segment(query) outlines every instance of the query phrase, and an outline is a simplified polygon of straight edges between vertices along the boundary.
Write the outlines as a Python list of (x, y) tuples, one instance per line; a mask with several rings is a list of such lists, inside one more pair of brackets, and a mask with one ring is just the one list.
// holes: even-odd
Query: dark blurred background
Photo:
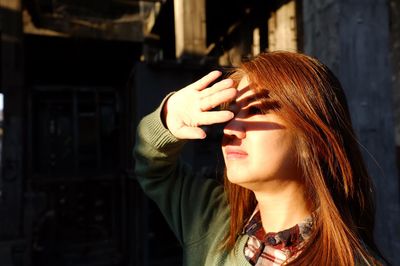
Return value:
[[(400, 210), (399, 206), (400, 120), (400, 2), (396, 0), (270, 0), (84, 0), (1, 0), (0, 5), (0, 111), (0, 266), (84, 266), (181, 265), (181, 249), (154, 204), (145, 197), (135, 181), (132, 151), (136, 126), (140, 118), (154, 109), (166, 93), (181, 88), (211, 70), (228, 70), (243, 60), (264, 51), (283, 50), (299, 51), (317, 57), (334, 71), (345, 87), (354, 125), (367, 163), (376, 185), (377, 203), (376, 239), (383, 252), (394, 265), (400, 265)], [(193, 142), (185, 148), (184, 158), (201, 174), (214, 178), (223, 163), (218, 147), (221, 130), (211, 129), (206, 143)]]

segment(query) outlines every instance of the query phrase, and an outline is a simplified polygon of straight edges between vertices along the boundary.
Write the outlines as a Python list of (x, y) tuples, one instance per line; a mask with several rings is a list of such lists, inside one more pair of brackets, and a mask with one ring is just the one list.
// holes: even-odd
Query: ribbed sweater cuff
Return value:
[(181, 146), (187, 141), (178, 139), (165, 127), (162, 121), (162, 112), (164, 104), (167, 100), (173, 93), (171, 93), (165, 97), (157, 109), (153, 112), (144, 117), (141, 123), (144, 123), (146, 125), (141, 127), (143, 129), (141, 133), (144, 140), (148, 143), (150, 143), (157, 149), (174, 146)]

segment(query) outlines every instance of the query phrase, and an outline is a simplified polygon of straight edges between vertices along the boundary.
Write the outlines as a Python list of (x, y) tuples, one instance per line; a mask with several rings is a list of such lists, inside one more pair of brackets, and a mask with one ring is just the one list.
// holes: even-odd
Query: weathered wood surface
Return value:
[(359, 137), (365, 159), (376, 186), (377, 202), (376, 225), (375, 236), (379, 247), (394, 265), (400, 265), (400, 222), (399, 199), (399, 177), (395, 165), (395, 148), (391, 81), (391, 66), (389, 62), (389, 7), (387, 1), (379, 0), (358, 1), (354, 0), (303, 0), (304, 39), (304, 52), (317, 57), (334, 71), (341, 81), (345, 89), (349, 104), (354, 127)]
[(297, 35), (296, 28), (297, 30), (296, 19), (296, 1), (292, 0), (278, 8), (276, 11), (272, 12), (270, 17), (268, 20), (268, 50), (271, 51), (280, 50), (297, 51)]
[(175, 35), (176, 55), (178, 59), (184, 56), (190, 55), (193, 56), (204, 56), (206, 51), (206, 37), (205, 0), (174, 0)]
[[(392, 78), (392, 82), (394, 109), (396, 140), (396, 145), (400, 151), (400, 1), (396, 0), (390, 0), (390, 17), (391, 25), (390, 23), (391, 43), (391, 63), (393, 70)], [(399, 165), (399, 158), (398, 163)]]

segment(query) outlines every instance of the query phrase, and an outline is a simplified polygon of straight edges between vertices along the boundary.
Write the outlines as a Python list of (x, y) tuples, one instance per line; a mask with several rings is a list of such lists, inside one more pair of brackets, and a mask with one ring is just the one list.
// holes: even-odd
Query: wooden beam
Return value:
[(268, 50), (271, 51), (282, 50), (297, 51), (297, 41), (296, 8), (296, 4), (294, 0), (293, 0), (286, 3), (273, 12), (268, 20)]
[(206, 53), (206, 31), (205, 8), (205, 0), (174, 0), (174, 9), (175, 31), (176, 56), (178, 59), (186, 56), (204, 56)]

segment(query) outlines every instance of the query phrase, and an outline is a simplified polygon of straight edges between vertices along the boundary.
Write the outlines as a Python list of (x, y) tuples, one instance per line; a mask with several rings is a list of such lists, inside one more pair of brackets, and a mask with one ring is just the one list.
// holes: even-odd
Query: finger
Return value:
[(222, 90), (233, 87), (234, 83), (235, 82), (231, 79), (225, 79), (223, 80), (218, 82), (214, 84), (214, 85), (207, 89), (202, 91), (201, 94), (202, 97), (206, 97), (215, 93), (221, 90)]
[(209, 84), (214, 81), (219, 77), (220, 77), (222, 73), (219, 71), (213, 71), (208, 74), (190, 85), (191, 86), (197, 90), (200, 91), (208, 87)]
[(217, 106), (221, 105), (223, 103), (228, 102), (236, 98), (237, 90), (234, 88), (226, 88), (228, 89), (221, 90), (209, 96), (202, 99), (201, 98), (200, 105), (200, 110), (203, 111), (207, 111), (212, 109)]
[(180, 139), (204, 139), (206, 136), (206, 134), (203, 129), (202, 129), (198, 127), (184, 127), (179, 130), (179, 133), (176, 137)]
[(234, 113), (230, 112), (232, 111), (225, 110), (223, 111), (215, 111), (205, 112), (200, 115), (198, 119), (199, 124), (204, 125), (210, 125), (218, 123), (222, 123), (226, 122), (230, 120), (234, 117)]

